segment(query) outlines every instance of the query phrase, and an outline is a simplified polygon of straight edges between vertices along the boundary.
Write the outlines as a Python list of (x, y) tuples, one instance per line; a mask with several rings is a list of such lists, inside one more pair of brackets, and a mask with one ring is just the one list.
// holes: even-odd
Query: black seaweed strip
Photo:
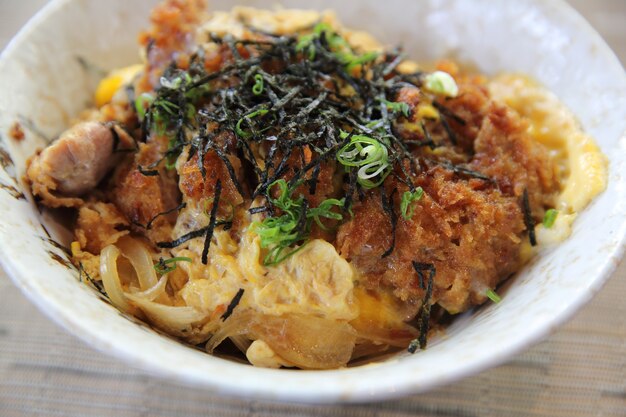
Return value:
[(236, 72), (254, 65), (257, 65), (262, 62), (260, 58), (249, 58), (251, 59), (242, 62), (227, 66), (220, 70), (206, 75), (200, 78), (188, 86), (188, 90), (195, 88), (233, 72)]
[(236, 43), (232, 37), (227, 35), (224, 39), (225, 42), (229, 48), (234, 59), (237, 64), (241, 63), (242, 57), (240, 53), (236, 46)]
[(142, 122), (141, 127), (141, 140), (142, 142), (146, 142), (149, 134), (151, 123), (152, 125), (152, 113), (151, 109), (148, 109)]
[(309, 194), (314, 195), (316, 191), (318, 180), (321, 170), (321, 162), (313, 167), (313, 171), (310, 180), (308, 180), (309, 188)]
[(350, 210), (356, 189), (357, 185), (357, 169), (352, 169), (349, 173), (348, 189), (346, 193), (343, 208), (344, 213)]
[[(395, 134), (391, 134), (390, 137), (393, 141), (400, 149), (402, 152), (402, 159), (407, 159), (410, 165), (412, 174), (414, 175), (418, 175), (418, 168), (415, 162), (415, 159), (406, 146), (406, 144), (396, 137)], [(409, 177), (407, 174), (407, 180)]]
[(265, 192), (267, 189), (267, 187), (282, 176), (285, 171), (287, 166), (287, 162), (290, 156), (290, 152), (285, 152), (283, 157), (280, 162), (278, 166), (275, 170), (272, 176), (266, 180), (261, 184), (258, 185), (252, 196), (252, 200), (253, 199), (260, 194)]
[(452, 144), (456, 146), (458, 143), (456, 135), (449, 125), (449, 124), (445, 115), (444, 114), (440, 114), (440, 119), (443, 126)]
[(225, 312), (221, 317), (222, 321), (224, 321), (229, 318), (232, 314), (234, 310), (240, 302), (241, 299), (244, 293), (244, 289), (240, 288), (231, 301), (228, 306), (226, 311)]
[(438, 147), (433, 141), (425, 140), (420, 140), (422, 141), (416, 140), (405, 140), (404, 143), (409, 145), (422, 146), (427, 146), (432, 149), (434, 149)]
[(431, 302), (434, 278), (436, 273), (435, 264), (421, 263), (412, 260), (413, 267), (417, 273), (420, 281), (420, 287), (424, 290), (424, 280), (423, 271), (429, 271), (429, 275), (425, 290), (426, 290), (422, 303), (418, 320), (419, 334), (418, 338), (411, 342), (408, 348), (409, 353), (415, 353), (418, 347), (421, 349), (425, 349), (427, 344), (427, 335), (429, 326), (431, 307)]
[(157, 170), (147, 170), (143, 167), (141, 165), (137, 165), (137, 170), (140, 171), (138, 172), (144, 176), (157, 176), (159, 175), (159, 171)]
[(390, 255), (393, 251), (395, 247), (396, 239), (397, 217), (393, 205), (393, 200), (394, 196), (397, 191), (395, 188), (387, 198), (384, 188), (385, 187), (381, 187), (381, 195), (382, 205), (383, 209), (389, 217), (392, 229), (392, 241), (390, 246), (383, 254), (380, 258), (384, 258)]
[(230, 177), (238, 192), (243, 198), (245, 198), (243, 189), (237, 177), (233, 167), (230, 161), (223, 151), (214, 146), (213, 149), (225, 165)]
[(436, 101), (433, 102), (434, 107), (438, 109), (440, 113), (452, 119), (457, 123), (463, 126), (465, 126), (467, 123), (464, 119), (456, 114), (448, 108), (442, 104)]
[[(436, 145), (430, 133), (426, 127), (425, 123), (422, 120), (421, 125), (422, 129), (424, 133), (425, 139), (425, 140), (421, 146), (427, 145), (428, 146), (432, 149), (433, 149), (437, 146)], [(444, 128), (445, 130), (445, 126), (444, 124)]]
[(252, 207), (247, 211), (251, 214), (256, 214), (268, 211), (270, 209), (266, 206), (261, 206), (257, 207)]
[(315, 167), (335, 153), (348, 143), (350, 140), (350, 136), (348, 136), (339, 144), (328, 149), (323, 153), (310, 161), (307, 165), (300, 169), (295, 172), (293, 177), (289, 182), (289, 186), (293, 187), (296, 182), (311, 169)]
[[(206, 153), (209, 140), (206, 134), (206, 125), (199, 126), (199, 133), (197, 137), (196, 142), (197, 146), (193, 144), (194, 140), (192, 140), (192, 148), (195, 147), (198, 157), (197, 162), (198, 168), (201, 174), (203, 181), (206, 180), (206, 169), (204, 163)], [(192, 156), (192, 152), (189, 152), (189, 158), (193, 157)]]
[(207, 265), (208, 261), (208, 254), (216, 222), (217, 211), (219, 204), (220, 196), (222, 187), (220, 178), (218, 178), (215, 185), (215, 192), (211, 211), (209, 224), (207, 230), (202, 253), (201, 260), (204, 265)]
[(253, 199), (264, 191), (263, 187), (267, 187), (269, 184), (268, 179), (270, 174), (270, 170), (273, 169), (274, 163), (274, 157), (278, 149), (277, 143), (273, 143), (271, 147), (265, 160), (265, 169), (261, 173), (257, 187), (253, 193), (252, 197)]
[(473, 170), (463, 167), (447, 162), (438, 163), (439, 165), (456, 173), (456, 174), (465, 175), (475, 178), (490, 182), (495, 183), (495, 180), (477, 171)]
[(388, 63), (384, 69), (383, 69), (381, 74), (383, 77), (387, 76), (392, 73), (399, 64), (403, 61), (404, 57), (403, 55), (399, 54), (397, 55), (396, 55), (392, 61)]
[(238, 144), (241, 148), (243, 150), (242, 155), (243, 159), (247, 160), (252, 166), (257, 179), (260, 179), (262, 175), (262, 172), (250, 147), (248, 143), (244, 140), (238, 139)]
[(197, 230), (189, 232), (178, 238), (172, 241), (167, 241), (157, 242), (157, 247), (162, 248), (174, 248), (192, 239), (205, 235), (208, 229), (208, 226)]
[(532, 216), (529, 200), (528, 191), (527, 189), (524, 189), (522, 199), (522, 207), (524, 218), (524, 222), (528, 232), (529, 240), (532, 246), (536, 246), (537, 244), (535, 232), (535, 222)]
[(302, 86), (296, 86), (277, 102), (273, 105), (271, 110), (276, 110), (280, 109), (284, 107), (297, 95), (302, 91)]
[(314, 110), (325, 100), (328, 95), (328, 93), (324, 91), (316, 98), (316, 99), (312, 101), (296, 115), (296, 119), (298, 119), (303, 118), (307, 116)]
[[(133, 85), (131, 84), (127, 84), (124, 88), (126, 95), (128, 103), (135, 103), (136, 98), (135, 95), (135, 89)], [(136, 109), (134, 105), (129, 106), (131, 107), (132, 111), (136, 113)]]
[(117, 152), (117, 148), (120, 142), (120, 138), (119, 135), (115, 129), (114, 125), (109, 125), (108, 127), (110, 131), (113, 138), (112, 150), (112, 154), (113, 153)]
[(152, 224), (155, 220), (161, 216), (167, 215), (176, 211), (182, 210), (186, 207), (186, 203), (184, 202), (178, 206), (173, 208), (157, 214), (149, 220), (149, 221), (145, 227), (147, 229), (151, 229), (152, 225)]
[(301, 208), (299, 214), (298, 222), (296, 226), (295, 230), (299, 236), (305, 236), (307, 233), (307, 220), (308, 200), (303, 199)]

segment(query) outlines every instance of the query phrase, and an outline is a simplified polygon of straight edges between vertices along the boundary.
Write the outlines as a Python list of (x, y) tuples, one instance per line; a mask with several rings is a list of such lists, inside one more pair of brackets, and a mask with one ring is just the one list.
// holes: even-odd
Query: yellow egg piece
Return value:
[(439, 120), (439, 113), (433, 105), (425, 103), (418, 104), (417, 112), (417, 116), (419, 120), (424, 119)]
[(143, 65), (137, 64), (113, 71), (100, 81), (95, 93), (94, 100), (97, 107), (101, 107), (111, 101), (115, 93), (123, 86), (131, 82), (134, 77), (142, 70)]

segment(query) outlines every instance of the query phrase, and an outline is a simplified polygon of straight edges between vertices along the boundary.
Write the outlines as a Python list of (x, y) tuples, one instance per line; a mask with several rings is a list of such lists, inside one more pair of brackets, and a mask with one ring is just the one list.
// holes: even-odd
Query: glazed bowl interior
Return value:
[[(123, 316), (82, 282), (57, 242), (66, 243), (68, 238), (58, 224), (33, 204), (21, 181), (27, 157), (65, 129), (72, 118), (89, 105), (94, 87), (102, 71), (138, 62), (137, 32), (147, 24), (147, 16), (155, 1), (97, 0), (53, 1), (27, 25), (0, 57), (0, 132), (2, 136), (0, 183), (0, 244), (2, 264), (22, 291), (43, 311), (69, 331), (98, 349), (158, 376), (221, 393), (258, 398), (313, 402), (366, 401), (420, 392), (500, 363), (553, 329), (593, 296), (612, 272), (622, 253), (626, 219), (625, 161), (626, 85), (623, 68), (603, 41), (575, 12), (561, 2), (524, 1), (506, 2), (448, 0), (411, 2), (399, 0), (346, 2), (308, 1), (306, 8), (334, 8), (346, 26), (369, 31), (390, 46), (402, 44), (408, 55), (423, 62), (450, 55), (487, 73), (520, 72), (531, 75), (552, 90), (573, 110), (586, 130), (594, 136), (609, 160), (609, 186), (576, 220), (572, 236), (560, 245), (543, 251), (510, 281), (503, 293), (503, 302), (482, 307), (458, 318), (441, 338), (413, 356), (405, 352), (368, 365), (330, 371), (306, 371), (261, 369), (217, 358), (187, 347)], [(25, 128), (26, 137), (19, 142), (8, 138), (7, 131), (16, 120)], [(245, 5), (273, 8), (275, 0), (253, 0)], [(210, 5), (216, 9), (228, 9), (232, 2), (216, 1)], [(302, 2), (284, 0), (284, 7), (303, 7)]]

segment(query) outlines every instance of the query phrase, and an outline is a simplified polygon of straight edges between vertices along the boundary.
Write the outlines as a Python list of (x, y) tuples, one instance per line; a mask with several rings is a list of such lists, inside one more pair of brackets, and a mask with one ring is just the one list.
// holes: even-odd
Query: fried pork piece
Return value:
[(489, 108), (488, 115), (484, 120), (475, 142), (474, 149), (475, 154), (469, 166), (472, 170), (476, 170), (496, 180), (500, 190), (507, 195), (522, 196), (526, 188), (528, 193), (531, 211), (535, 219), (542, 219), (544, 212), (544, 206), (552, 205), (556, 194), (560, 190), (554, 164), (549, 157), (544, 147), (536, 143), (527, 133), (527, 123), (516, 115), (511, 109), (496, 103), (491, 103)]
[[(176, 215), (175, 211), (169, 215), (160, 215), (178, 206), (180, 202), (180, 195), (174, 170), (167, 170), (164, 163), (160, 163), (155, 169), (159, 175), (146, 175), (149, 166), (162, 158), (167, 146), (164, 138), (153, 138), (147, 143), (140, 144), (138, 152), (132, 155), (122, 164), (117, 168), (110, 182), (108, 193), (109, 198), (135, 228), (138, 233), (145, 234), (153, 241), (169, 240), (171, 229), (171, 224), (175, 221)], [(139, 167), (147, 170), (142, 173)], [(152, 222), (150, 229), (145, 228)]]
[(484, 101), (483, 90), (474, 90), (481, 96), (471, 97), (467, 88), (466, 96), (451, 104), (462, 115), (462, 102), (471, 107), (482, 101), (484, 117), (472, 119), (455, 132), (466, 139), (474, 124), (479, 123), (472, 149), (466, 157), (470, 162), (467, 167), (493, 179), (488, 181), (456, 173), (434, 163), (426, 164), (431, 167), (412, 180), (424, 189), (424, 197), (413, 205), (415, 212), (409, 221), (399, 215), (400, 197), (407, 187), (390, 177), (385, 184), (386, 195), (390, 195), (395, 187), (394, 205), (398, 220), (394, 250), (388, 257), (382, 258), (386, 250), (392, 246), (393, 238), (390, 216), (383, 210), (380, 191), (370, 191), (364, 201), (353, 206), (354, 218), (339, 228), (336, 245), (341, 254), (357, 268), (366, 287), (375, 288), (380, 285), (392, 288), (397, 297), (419, 305), (425, 291), (419, 287), (417, 274), (412, 266), (411, 261), (434, 264), (436, 272), (432, 302), (437, 303), (451, 313), (457, 313), (486, 300), (485, 292), (520, 267), (520, 256), (523, 240), (527, 239), (521, 200), (524, 190), (528, 190), (531, 210), (537, 221), (543, 216), (544, 205), (549, 203), (558, 189), (554, 166), (545, 149), (527, 136), (525, 123), (512, 111), (498, 104)]
[(187, 68), (190, 55), (196, 45), (195, 38), (195, 31), (198, 25), (204, 20), (206, 13), (206, 2), (202, 0), (167, 0), (156, 6), (153, 10), (150, 17), (152, 25), (150, 29), (142, 33), (139, 38), (140, 43), (147, 49), (147, 62), (146, 71), (140, 85), (142, 91), (147, 91), (159, 84), (159, 79), (163, 71), (174, 60), (179, 68)]
[(81, 248), (93, 254), (99, 254), (102, 249), (106, 246), (114, 243), (120, 238), (129, 233), (129, 223), (120, 212), (115, 205), (98, 201), (89, 201), (79, 209), (76, 227), (74, 232), (77, 240)]
[[(218, 179), (221, 184), (220, 202), (219, 207), (221, 213), (227, 213), (231, 206), (239, 206), (244, 202), (244, 198), (237, 187), (241, 187), (242, 193), (247, 194), (248, 190), (243, 188), (246, 186), (240, 159), (233, 153), (236, 146), (236, 137), (231, 131), (222, 131), (213, 139), (217, 149), (208, 149), (203, 158), (204, 178), (200, 168), (198, 151), (190, 157), (184, 153), (181, 158), (184, 162), (179, 166), (180, 186), (185, 201), (203, 202), (214, 198)], [(232, 174), (228, 171), (232, 168)]]
[[(417, 275), (412, 265), (412, 261), (435, 264), (436, 272), (432, 302), (439, 304), (451, 313), (457, 313), (485, 300), (485, 290), (495, 287), (498, 281), (514, 271), (519, 264), (519, 253), (525, 228), (521, 209), (516, 199), (505, 196), (495, 189), (481, 191), (473, 188), (482, 180), (465, 180), (457, 178), (453, 172), (438, 167), (419, 177), (415, 183), (424, 189), (425, 195), (415, 206), (414, 214), (409, 221), (399, 216), (396, 231), (395, 249), (388, 257), (382, 258), (386, 250), (392, 246), (393, 236), (390, 218), (382, 209), (380, 193), (370, 193), (365, 200), (354, 207), (354, 218), (339, 229), (337, 243), (340, 253), (355, 265), (362, 276), (361, 280), (367, 288), (392, 287), (396, 296), (418, 306), (424, 291), (420, 288)], [(396, 194), (394, 207), (399, 207), (400, 197)]]
[(94, 189), (105, 176), (121, 158), (121, 153), (116, 153), (118, 149), (131, 148), (133, 140), (119, 127), (95, 122), (82, 122), (65, 131), (58, 139), (31, 160), (27, 170), (27, 177), (34, 195), (41, 198), (46, 205), (52, 207), (64, 206), (69, 207), (81, 205), (82, 201), (79, 197)]

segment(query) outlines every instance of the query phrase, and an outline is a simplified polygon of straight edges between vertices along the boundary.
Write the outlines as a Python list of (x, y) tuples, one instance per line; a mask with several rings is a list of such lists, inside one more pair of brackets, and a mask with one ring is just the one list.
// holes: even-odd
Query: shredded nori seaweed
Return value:
[(176, 211), (180, 211), (186, 207), (186, 203), (184, 202), (179, 205), (173, 208), (157, 214), (149, 220), (145, 227), (147, 229), (151, 229), (151, 227), (154, 221), (158, 218), (172, 213)]
[(235, 295), (229, 304), (226, 311), (224, 313), (221, 317), (222, 321), (224, 321), (229, 318), (232, 314), (234, 310), (238, 305), (239, 304), (244, 293), (244, 289), (240, 288)]
[(479, 179), (490, 182), (495, 183), (493, 179), (477, 171), (461, 166), (452, 164), (448, 162), (444, 162), (439, 164), (449, 170), (450, 170), (459, 175), (463, 175)]
[[(436, 274), (435, 264), (412, 261), (412, 265), (418, 276), (420, 288), (425, 291), (418, 318), (418, 327), (419, 333), (418, 337), (411, 342), (408, 348), (408, 353), (415, 353), (417, 349), (425, 349), (427, 344), (427, 336), (429, 328), (430, 314), (432, 305), (431, 301), (433, 288), (434, 278)], [(424, 272), (429, 272), (428, 277), (425, 282)]]
[(394, 209), (394, 197), (397, 191), (396, 187), (393, 189), (389, 196), (387, 196), (385, 190), (381, 186), (381, 193), (382, 207), (385, 212), (389, 217), (392, 231), (392, 240), (390, 245), (388, 249), (382, 254), (381, 259), (391, 255), (395, 247), (396, 239), (397, 215)]
[(141, 175), (142, 174), (144, 176), (159, 176), (159, 171), (157, 170), (150, 169), (146, 169), (140, 165), (137, 165), (137, 169)]
[(205, 265), (208, 263), (208, 253), (213, 235), (214, 230), (216, 223), (217, 212), (219, 204), (222, 187), (221, 180), (217, 179), (215, 186), (215, 190), (214, 195), (212, 208), (211, 208), (209, 225), (208, 225), (202, 253), (201, 258), (202, 263)]
[(161, 248), (168, 249), (174, 248), (192, 239), (200, 237), (206, 235), (208, 230), (208, 226), (195, 230), (185, 234), (178, 238), (172, 241), (165, 241), (157, 242), (157, 247)]

